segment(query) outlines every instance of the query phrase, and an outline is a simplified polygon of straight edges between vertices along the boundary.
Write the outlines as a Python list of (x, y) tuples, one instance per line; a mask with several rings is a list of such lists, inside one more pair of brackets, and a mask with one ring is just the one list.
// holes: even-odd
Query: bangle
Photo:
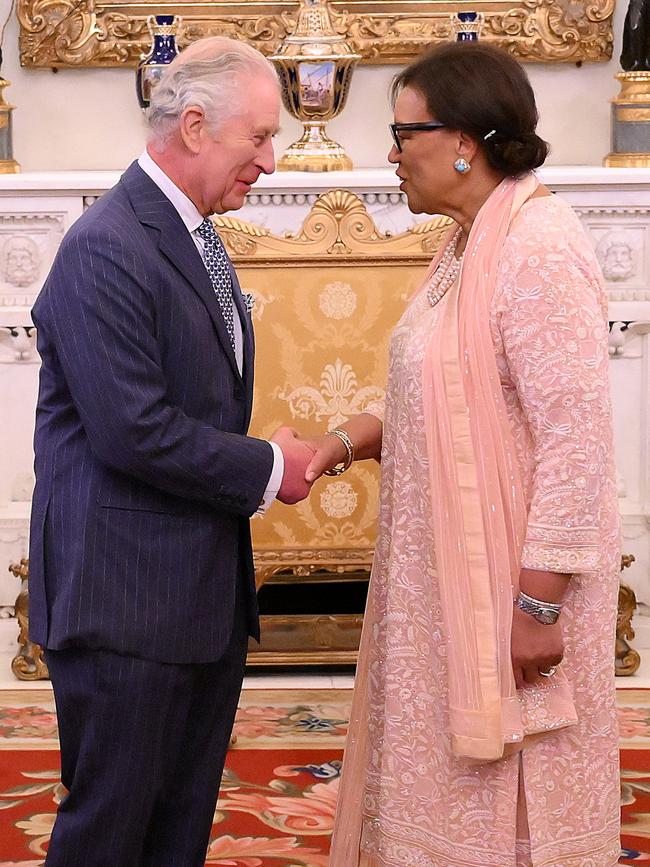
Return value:
[(516, 606), (525, 613), (530, 615), (542, 624), (553, 624), (557, 621), (562, 609), (562, 604), (542, 601), (528, 595), (520, 590), (515, 602)]
[(327, 435), (335, 436), (343, 442), (346, 450), (346, 456), (341, 466), (336, 466), (330, 469), (324, 471), (324, 474), (330, 476), (337, 476), (347, 471), (354, 461), (354, 447), (352, 442), (346, 431), (339, 429), (335, 429), (328, 432)]

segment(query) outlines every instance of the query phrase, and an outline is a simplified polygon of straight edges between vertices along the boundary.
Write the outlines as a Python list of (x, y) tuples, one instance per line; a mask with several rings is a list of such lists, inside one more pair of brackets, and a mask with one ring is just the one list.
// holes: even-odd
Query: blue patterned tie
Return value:
[(209, 218), (205, 218), (197, 230), (204, 242), (203, 253), (204, 262), (219, 304), (233, 349), (235, 348), (232, 284), (231, 275), (226, 252), (222, 242)]

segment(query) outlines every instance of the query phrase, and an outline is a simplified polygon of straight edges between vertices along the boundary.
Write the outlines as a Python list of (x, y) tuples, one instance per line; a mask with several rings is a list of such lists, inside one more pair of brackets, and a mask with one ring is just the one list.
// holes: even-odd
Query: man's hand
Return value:
[(511, 644), (511, 656), (517, 689), (543, 680), (538, 671), (546, 671), (552, 666), (556, 666), (562, 661), (564, 649), (562, 629), (559, 619), (555, 624), (543, 624), (514, 605)]
[(299, 439), (298, 434), (294, 429), (287, 427), (281, 427), (272, 435), (271, 440), (276, 443), (282, 451), (284, 459), (284, 472), (280, 488), (277, 495), (277, 499), (286, 504), (295, 504), (308, 496), (311, 488), (311, 482), (307, 482), (305, 477), (307, 468), (311, 461), (314, 453), (314, 448)]

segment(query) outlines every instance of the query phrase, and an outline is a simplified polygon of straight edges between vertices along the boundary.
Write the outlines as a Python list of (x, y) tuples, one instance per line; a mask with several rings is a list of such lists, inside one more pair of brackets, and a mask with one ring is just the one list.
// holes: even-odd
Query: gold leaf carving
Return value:
[[(18, 0), (17, 11), (20, 24), (20, 53), (22, 65), (35, 67), (80, 66), (135, 66), (151, 41), (146, 23), (148, 15), (163, 11), (157, 0), (125, 0)], [(520, 59), (559, 62), (607, 61), (611, 56), (614, 0), (514, 0), (506, 9), (502, 0), (467, 0), (469, 8), (485, 14), (484, 40), (500, 44)], [(346, 36), (368, 64), (397, 64), (409, 62), (432, 44), (450, 38), (449, 13), (458, 10), (458, 4), (440, 0), (421, 0), (416, 8), (405, 0), (359, 0), (351, 13), (344, 0), (333, 0), (335, 28)], [(178, 0), (165, 4), (164, 13), (181, 15), (183, 20), (178, 40), (181, 47), (207, 35), (223, 35), (249, 42), (267, 55), (274, 53), (284, 38), (295, 28), (297, 3), (287, 0), (261, 5), (251, 0), (230, 0), (192, 5)]]

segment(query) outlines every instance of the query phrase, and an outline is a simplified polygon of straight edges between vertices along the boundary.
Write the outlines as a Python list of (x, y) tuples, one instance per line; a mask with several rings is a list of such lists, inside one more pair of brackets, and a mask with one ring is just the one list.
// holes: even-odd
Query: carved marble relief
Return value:
[(39, 359), (36, 350), (36, 332), (34, 326), (0, 326), (0, 363), (37, 363)]
[(11, 502), (31, 504), (32, 496), (35, 484), (35, 476), (32, 470), (17, 473), (13, 478), (11, 485)]
[(612, 230), (603, 235), (597, 245), (596, 251), (605, 279), (609, 282), (619, 282), (628, 280), (636, 275), (638, 266), (637, 257), (637, 251), (633, 245), (632, 233), (619, 230)]
[(607, 284), (611, 301), (631, 301), (650, 300), (650, 258), (648, 254), (650, 234), (650, 210), (646, 208), (579, 208), (574, 208), (579, 214), (592, 241)]
[(0, 217), (0, 307), (31, 307), (53, 260), (56, 251), (64, 234), (64, 214), (20, 213), (2, 213)]

